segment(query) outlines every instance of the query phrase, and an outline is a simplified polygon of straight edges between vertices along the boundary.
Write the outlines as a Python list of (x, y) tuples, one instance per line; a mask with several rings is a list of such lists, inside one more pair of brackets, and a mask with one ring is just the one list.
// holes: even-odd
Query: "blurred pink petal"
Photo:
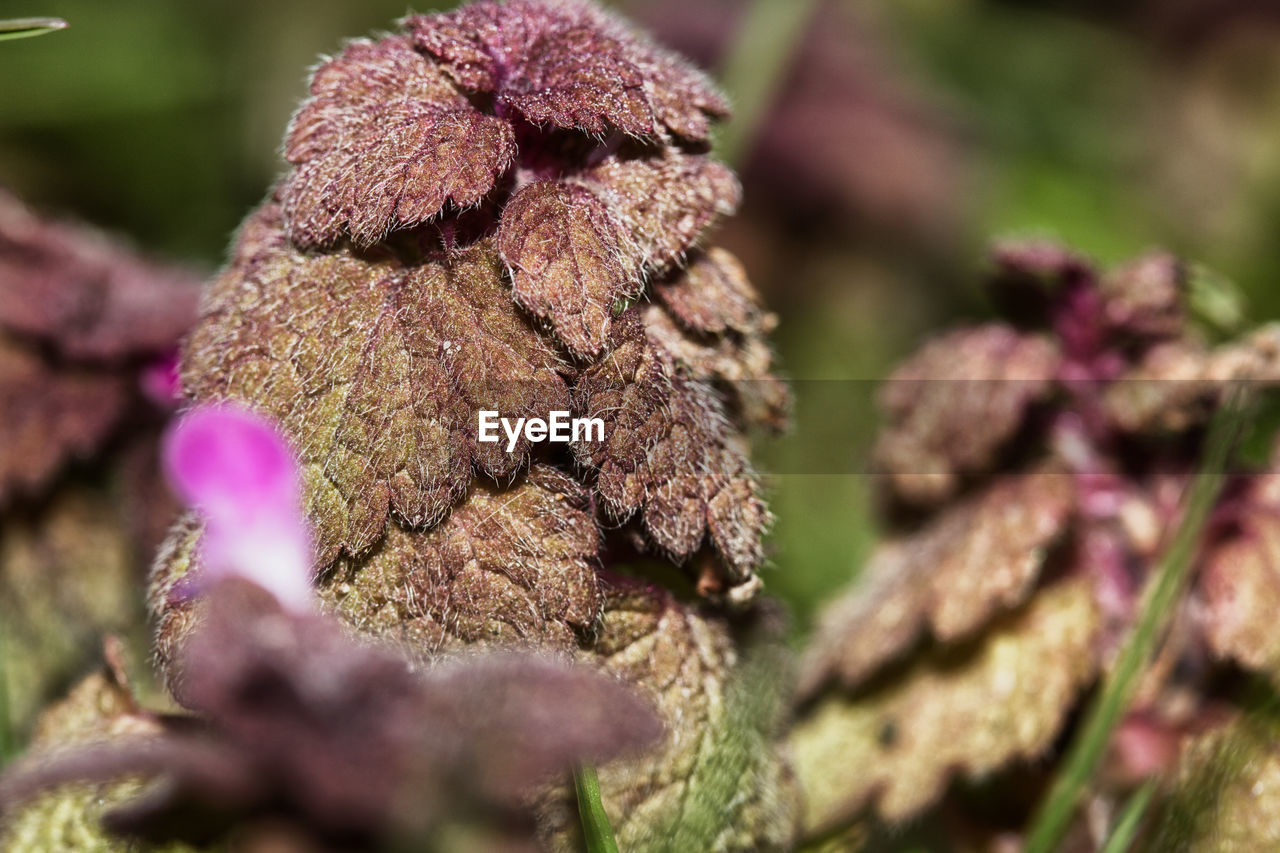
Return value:
[(179, 351), (175, 348), (144, 365), (140, 373), (139, 381), (143, 393), (158, 406), (166, 410), (172, 409), (180, 402), (182, 395), (182, 387), (179, 368)]
[(225, 405), (195, 408), (181, 418), (166, 436), (163, 452), (166, 475), (182, 500), (202, 515), (206, 527), (201, 544), (204, 575), (197, 584), (205, 587), (225, 577), (240, 577), (263, 587), (289, 609), (309, 609), (312, 603), (310, 531), (301, 511), (301, 479), (295, 456), (275, 426), (265, 418), (246, 409)]

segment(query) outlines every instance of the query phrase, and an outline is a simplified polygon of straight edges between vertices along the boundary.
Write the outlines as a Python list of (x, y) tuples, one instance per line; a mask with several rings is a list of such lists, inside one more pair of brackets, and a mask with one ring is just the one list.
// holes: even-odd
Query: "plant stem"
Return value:
[(7, 651), (3, 633), (0, 631), (0, 768), (4, 767), (13, 758), (16, 751), (16, 741), (13, 726), (9, 688), (8, 663)]
[(817, 0), (753, 0), (745, 13), (721, 70), (721, 79), (735, 107), (735, 115), (718, 136), (716, 147), (718, 156), (730, 165), (740, 165), (756, 139), (758, 130), (783, 81), (788, 62), (817, 4)]
[(29, 18), (0, 20), (0, 41), (7, 40), (40, 36), (66, 28), (68, 25), (66, 21), (59, 18), (47, 17)]
[(1062, 764), (1056, 779), (1032, 823), (1025, 853), (1052, 853), (1076, 810), (1080, 796), (1101, 759), (1113, 731), (1130, 704), (1140, 678), (1164, 634), (1183, 591), (1200, 536), (1223, 483), (1226, 465), (1246, 422), (1239, 393), (1235, 388), (1227, 390), (1209, 429), (1205, 455), (1191, 485), (1181, 525), (1160, 560), (1146, 590), (1145, 600), (1134, 628), (1086, 716)]
[(1156, 789), (1156, 779), (1148, 780), (1128, 799), (1101, 853), (1127, 853), (1131, 846)]
[(588, 853), (618, 853), (618, 849), (608, 817), (602, 805), (598, 778), (595, 768), (589, 765), (584, 765), (575, 772), (575, 782), (581, 823)]

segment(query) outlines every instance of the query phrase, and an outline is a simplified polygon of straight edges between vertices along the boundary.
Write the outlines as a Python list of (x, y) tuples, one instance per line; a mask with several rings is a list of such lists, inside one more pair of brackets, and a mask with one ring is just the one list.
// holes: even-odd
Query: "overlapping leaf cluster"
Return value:
[[(886, 423), (876, 447), (882, 501), (893, 536), (873, 555), (856, 589), (829, 607), (803, 667), (793, 738), (802, 775), (819, 795), (807, 803), (810, 828), (838, 825), (868, 809), (891, 822), (906, 819), (938, 801), (954, 774), (977, 780), (1020, 759), (1043, 760), (1059, 738), (1082, 689), (1106, 666), (1136, 617), (1145, 583), (1179, 519), (1187, 485), (1196, 468), (1208, 420), (1232, 381), (1260, 389), (1280, 381), (1273, 328), (1212, 345), (1192, 308), (1187, 270), (1167, 255), (1152, 254), (1105, 274), (1067, 250), (1042, 243), (998, 247), (988, 293), (1005, 320), (952, 332), (928, 343), (889, 379), (881, 399)], [(1277, 678), (1277, 655), (1269, 602), (1280, 601), (1280, 564), (1274, 475), (1234, 474), (1201, 547), (1194, 596), (1158, 666), (1141, 690), (1134, 718), (1158, 741), (1175, 744), (1223, 699), (1216, 677), (1233, 663)], [(884, 769), (847, 777), (837, 771), (842, 761)], [(1118, 743), (1114, 761), (1125, 764), (1124, 744)], [(1120, 767), (1114, 778), (1132, 780), (1135, 774)]]
[[(747, 430), (783, 428), (790, 404), (766, 338), (776, 323), (730, 253), (706, 245), (709, 232), (740, 202), (736, 176), (709, 156), (711, 124), (727, 114), (726, 100), (703, 75), (584, 0), (477, 2), (448, 14), (409, 17), (398, 34), (352, 42), (317, 69), (284, 143), (290, 171), (243, 226), (183, 351), (181, 380), (191, 403), (245, 403), (278, 421), (301, 461), (320, 601), (346, 623), (423, 661), (470, 647), (532, 647), (610, 671), (609, 639), (632, 630), (632, 604), (608, 569), (646, 555), (696, 567), (699, 590), (713, 600), (747, 604), (758, 589), (769, 512), (747, 454)], [(683, 604), (654, 590), (646, 607), (664, 620), (628, 638), (645, 669), (626, 677), (654, 699), (669, 731), (667, 746), (632, 767), (602, 768), (607, 807), (620, 822), (633, 800), (655, 819), (677, 816), (709, 747), (693, 727), (729, 730), (721, 699), (736, 663), (725, 615)], [(199, 521), (190, 516), (173, 529), (153, 572), (151, 604), (159, 623), (157, 652), (176, 690), (174, 665), (206, 616), (183, 592), (185, 579), (199, 568)], [(785, 768), (759, 733), (761, 762), (736, 835), (715, 842), (721, 849), (778, 846), (790, 835), (794, 810)], [(604, 439), (563, 446), (480, 442), (479, 411), (513, 419), (563, 411), (604, 421)], [(653, 825), (640, 817), (623, 835), (658, 844)]]
[[(387, 519), (414, 537), (451, 523), (478, 479), (504, 484), (537, 459), (553, 463), (582, 483), (604, 522), (632, 524), (645, 547), (681, 562), (704, 548), (719, 555), (723, 590), (754, 583), (769, 515), (744, 449), (743, 429), (784, 424), (788, 402), (785, 386), (774, 376), (766, 336), (774, 323), (730, 254), (700, 245), (708, 229), (739, 202), (734, 174), (706, 154), (711, 121), (726, 114), (725, 100), (703, 76), (584, 1), (476, 3), (451, 14), (408, 18), (402, 35), (353, 42), (314, 72), (310, 96), (294, 117), (285, 148), (292, 168), (267, 204), (246, 223), (185, 352), (182, 377), (193, 401), (236, 399), (269, 412), (284, 424), (304, 461), (309, 509), (318, 535), (317, 571), (326, 571), (339, 559), (359, 562), (397, 538)], [(514, 451), (478, 441), (478, 412), (484, 408), (516, 419), (562, 410), (606, 420), (606, 442), (577, 444), (569, 458), (554, 459), (522, 442)]]

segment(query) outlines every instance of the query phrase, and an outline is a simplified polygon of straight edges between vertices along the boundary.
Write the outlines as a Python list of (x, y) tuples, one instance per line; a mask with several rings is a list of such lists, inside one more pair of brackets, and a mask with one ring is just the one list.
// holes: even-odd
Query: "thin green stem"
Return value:
[(1086, 716), (1038, 813), (1034, 817), (1026, 849), (1027, 853), (1051, 853), (1058, 844), (1079, 804), (1080, 797), (1099, 763), (1113, 731), (1128, 708), (1141, 678), (1166, 630), (1183, 591), (1203, 528), (1222, 486), (1227, 462), (1247, 420), (1238, 391), (1229, 390), (1209, 429), (1205, 455), (1191, 485), (1180, 527), (1157, 565), (1136, 624)]
[(1120, 814), (1101, 853), (1127, 853), (1131, 847), (1155, 792), (1157, 785), (1155, 779), (1149, 779), (1129, 798)]
[(721, 79), (735, 107), (735, 115), (718, 136), (716, 148), (719, 157), (729, 164), (739, 164), (749, 153), (760, 126), (783, 81), (788, 62), (817, 4), (817, 0), (753, 0), (744, 15), (721, 71)]
[(66, 28), (68, 24), (64, 19), (49, 17), (28, 18), (0, 20), (0, 41), (40, 36)]
[(575, 772), (575, 784), (582, 827), (588, 853), (619, 853), (609, 819), (602, 805), (598, 778), (595, 768), (589, 765), (584, 765)]
[(0, 632), (0, 768), (4, 767), (15, 756), (16, 748), (16, 740), (13, 723), (11, 708), (7, 650), (3, 632)]

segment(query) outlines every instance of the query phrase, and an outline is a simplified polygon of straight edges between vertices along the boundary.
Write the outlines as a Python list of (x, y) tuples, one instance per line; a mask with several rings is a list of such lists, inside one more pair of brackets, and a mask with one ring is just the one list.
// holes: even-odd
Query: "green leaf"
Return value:
[(0, 20), (0, 41), (38, 36), (61, 30), (69, 26), (64, 19), (49, 17), (15, 19)]
[(1202, 532), (1225, 479), (1226, 465), (1248, 420), (1239, 389), (1228, 389), (1211, 425), (1199, 471), (1190, 487), (1182, 522), (1149, 581), (1139, 618), (1063, 760), (1059, 773), (1032, 822), (1025, 853), (1052, 853), (1057, 847), (1075, 812), (1083, 792), (1098, 764), (1114, 730), (1128, 708), (1141, 677), (1163, 637), (1184, 587)]
[(1156, 779), (1149, 779), (1127, 801), (1110, 834), (1102, 853), (1126, 853), (1130, 850), (1157, 787)]
[(0, 768), (4, 767), (16, 754), (16, 740), (13, 729), (12, 714), (10, 708), (9, 683), (7, 650), (4, 641), (4, 635), (0, 631)]
[(722, 81), (735, 105), (735, 119), (719, 133), (716, 142), (717, 155), (730, 165), (740, 165), (748, 154), (769, 109), (773, 104), (788, 67), (817, 7), (817, 0), (754, 0), (745, 11), (721, 74)]
[(575, 772), (575, 784), (582, 827), (588, 853), (618, 853), (618, 849), (609, 819), (602, 805), (599, 782), (595, 767), (585, 764)]

